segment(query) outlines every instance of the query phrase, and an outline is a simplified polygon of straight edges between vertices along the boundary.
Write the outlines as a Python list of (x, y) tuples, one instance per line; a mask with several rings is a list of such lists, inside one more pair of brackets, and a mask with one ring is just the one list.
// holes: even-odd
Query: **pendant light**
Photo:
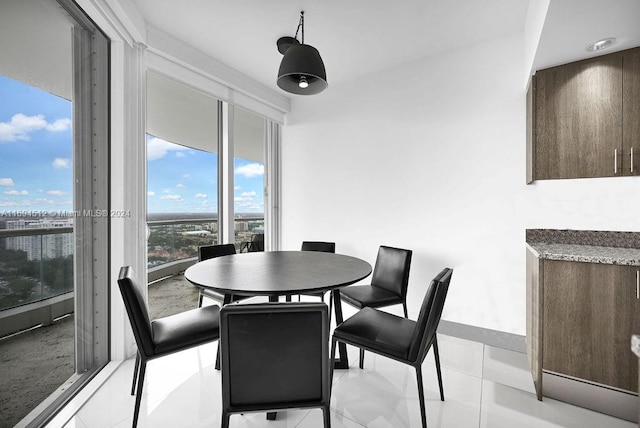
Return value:
[[(279, 52), (284, 55), (278, 73), (277, 85), (282, 89), (293, 94), (306, 95), (318, 94), (328, 87), (324, 64), (317, 49), (310, 45), (304, 44), (304, 12), (301, 10), (299, 23), (294, 37), (281, 37), (277, 42)], [(301, 29), (301, 42), (297, 40), (298, 33)]]

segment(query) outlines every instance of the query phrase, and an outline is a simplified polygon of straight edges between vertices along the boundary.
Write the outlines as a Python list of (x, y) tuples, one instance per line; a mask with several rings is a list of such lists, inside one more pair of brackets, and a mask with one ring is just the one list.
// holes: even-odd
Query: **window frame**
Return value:
[(110, 264), (109, 260), (110, 242), (109, 216), (85, 215), (86, 212), (98, 213), (109, 212), (110, 124), (110, 41), (73, 0), (55, 0), (73, 23), (73, 105), (74, 211), (81, 213), (74, 220), (74, 274), (76, 350), (75, 374), (21, 420), (20, 425), (35, 427), (46, 425), (109, 361), (110, 351), (110, 325), (109, 321), (110, 301)]

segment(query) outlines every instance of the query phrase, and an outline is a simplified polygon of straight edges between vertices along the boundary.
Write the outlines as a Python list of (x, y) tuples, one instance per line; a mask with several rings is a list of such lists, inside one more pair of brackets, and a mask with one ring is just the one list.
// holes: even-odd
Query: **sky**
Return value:
[[(147, 140), (148, 174), (148, 213), (173, 213), (177, 212), (200, 213), (217, 213), (217, 154), (205, 152), (179, 145), (148, 135)], [(235, 158), (234, 163), (234, 209), (236, 213), (264, 213), (263, 183), (264, 173), (264, 164)]]
[[(72, 102), (0, 75), (0, 217), (26, 211), (53, 215), (73, 211), (72, 110)], [(217, 155), (179, 145), (148, 135), (147, 140), (148, 174), (148, 213), (217, 213)], [(264, 164), (236, 158), (234, 177), (234, 208), (236, 213), (264, 213), (263, 183)]]
[(71, 211), (73, 203), (72, 186), (71, 103), (64, 99), (5, 77), (0, 76), (0, 214), (17, 211)]

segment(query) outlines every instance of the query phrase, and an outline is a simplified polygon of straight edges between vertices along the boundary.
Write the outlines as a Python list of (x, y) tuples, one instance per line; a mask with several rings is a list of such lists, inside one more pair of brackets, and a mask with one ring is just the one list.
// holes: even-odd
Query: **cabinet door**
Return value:
[(638, 359), (630, 350), (631, 335), (640, 331), (640, 306), (637, 294), (638, 267), (544, 260), (543, 369), (630, 391), (637, 391), (638, 371)]
[(622, 167), (624, 175), (640, 175), (640, 69), (640, 49), (633, 49), (624, 52), (623, 61), (623, 150), (624, 154)]
[(528, 358), (534, 382), (534, 386), (538, 400), (542, 400), (542, 356), (541, 352), (542, 346), (542, 311), (541, 292), (543, 277), (543, 259), (539, 259), (537, 255), (527, 248), (526, 255), (526, 272), (527, 276), (526, 283), (526, 346)]
[(621, 175), (622, 145), (622, 55), (613, 55), (576, 62), (536, 72), (535, 123), (535, 179), (543, 179), (598, 177)]

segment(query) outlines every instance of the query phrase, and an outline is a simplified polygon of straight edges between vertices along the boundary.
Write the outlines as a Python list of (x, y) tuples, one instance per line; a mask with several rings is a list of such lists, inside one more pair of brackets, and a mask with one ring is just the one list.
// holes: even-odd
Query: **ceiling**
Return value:
[[(148, 26), (155, 27), (279, 93), (290, 96), (276, 86), (276, 76), (281, 57), (276, 48), (276, 40), (284, 35), (294, 36), (300, 11), (305, 10), (305, 42), (319, 49), (325, 63), (329, 85), (336, 85), (372, 73), (430, 56), (455, 50), (510, 34), (523, 33), (530, 1), (541, 0), (406, 0), (393, 2), (386, 0), (242, 0), (238, 1), (218, 0), (130, 0), (142, 14)], [(583, 49), (589, 43), (604, 37), (617, 37), (620, 42), (609, 51), (640, 45), (640, 0), (551, 0), (533, 66), (538, 69), (592, 56)]]
[(132, 0), (150, 26), (156, 27), (279, 93), (288, 95), (276, 86), (277, 71), (282, 57), (276, 49), (276, 40), (283, 35), (294, 36), (301, 9), (305, 11), (305, 43), (315, 46), (319, 50), (324, 61), (330, 86), (431, 55), (437, 54), (522, 31), (529, 0), (407, 0), (399, 1), (377, 0), (326, 0), (320, 1), (298, 0), (243, 0), (239, 1), (217, 0)]
[[(590, 57), (626, 49), (640, 45), (640, 0), (552, 0), (550, 4), (534, 63), (534, 69), (540, 69)], [(607, 37), (614, 37), (618, 40), (611, 48), (595, 53), (585, 51), (586, 45)]]

